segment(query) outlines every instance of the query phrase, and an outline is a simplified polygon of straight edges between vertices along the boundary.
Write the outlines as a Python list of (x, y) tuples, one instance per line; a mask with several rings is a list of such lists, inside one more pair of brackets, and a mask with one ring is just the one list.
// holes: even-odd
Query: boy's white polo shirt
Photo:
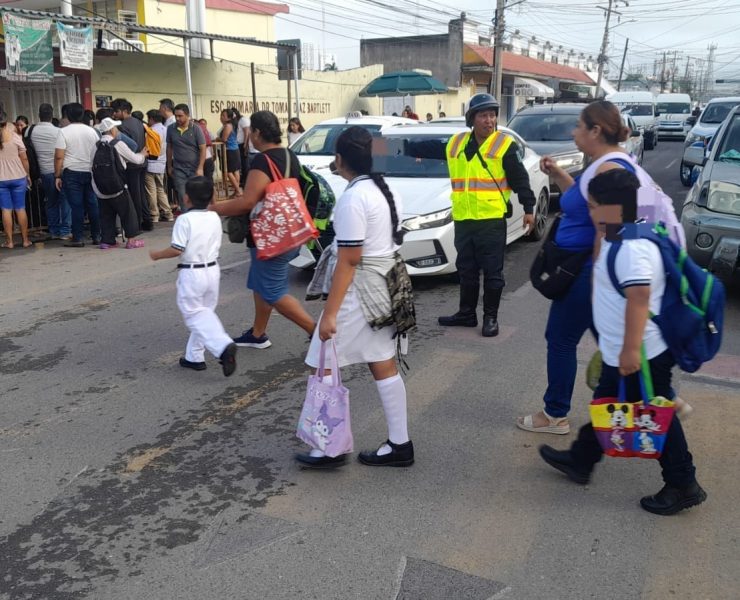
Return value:
[(173, 230), (171, 246), (182, 251), (179, 262), (183, 264), (206, 264), (217, 260), (222, 242), (222, 226), (220, 217), (217, 213), (206, 210), (191, 210), (177, 217)]
[[(613, 286), (608, 273), (607, 258), (611, 243), (603, 239), (599, 255), (594, 265), (593, 292), (593, 311), (594, 325), (599, 335), (599, 345), (604, 363), (617, 368), (624, 340), (627, 301)], [(615, 274), (623, 290), (633, 285), (650, 285), (649, 309), (654, 314), (659, 314), (665, 287), (665, 272), (660, 252), (656, 244), (646, 239), (623, 240), (615, 262)], [(667, 347), (658, 327), (652, 320), (648, 318), (643, 337), (647, 358), (652, 359), (665, 351)]]

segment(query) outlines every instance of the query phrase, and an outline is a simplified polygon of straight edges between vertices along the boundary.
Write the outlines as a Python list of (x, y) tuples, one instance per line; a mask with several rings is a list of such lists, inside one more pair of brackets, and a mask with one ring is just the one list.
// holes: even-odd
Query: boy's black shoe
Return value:
[(408, 467), (414, 463), (414, 451), (412, 442), (410, 441), (403, 444), (395, 444), (389, 441), (384, 442), (391, 447), (391, 452), (383, 455), (378, 455), (377, 451), (368, 451), (360, 452), (357, 459), (363, 464), (370, 466)]
[(219, 360), (222, 366), (223, 374), (228, 377), (233, 374), (236, 368), (236, 362), (235, 358), (237, 350), (237, 347), (235, 343), (230, 343), (220, 355)]
[(649, 496), (643, 497), (640, 501), (642, 508), (647, 511), (655, 514), (668, 516), (690, 507), (698, 505), (705, 501), (707, 497), (706, 493), (696, 481), (693, 484), (685, 488), (678, 488), (665, 485), (657, 494)]
[(85, 246), (85, 245), (84, 241), (76, 240), (73, 239), (68, 241), (63, 244), (64, 247), (73, 248), (81, 248)]
[(320, 457), (314, 457), (307, 453), (295, 454), (295, 459), (303, 468), (320, 469), (332, 469), (346, 464), (347, 454), (343, 454), (336, 457), (330, 457), (326, 456)]
[(183, 357), (179, 358), (179, 365), (184, 368), (188, 368), (196, 371), (200, 371), (204, 370), (208, 367), (205, 362), (192, 362)]
[(583, 485), (588, 484), (590, 480), (590, 472), (584, 471), (576, 465), (569, 451), (559, 451), (547, 445), (543, 445), (539, 447), (539, 452), (543, 460), (556, 469), (564, 473), (574, 482)]

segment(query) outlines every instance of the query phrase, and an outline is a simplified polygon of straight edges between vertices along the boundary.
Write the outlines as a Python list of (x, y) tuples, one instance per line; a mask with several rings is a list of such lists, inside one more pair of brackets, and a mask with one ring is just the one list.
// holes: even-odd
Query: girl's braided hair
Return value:
[(398, 228), (399, 220), (393, 195), (382, 175), (376, 172), (372, 172), (372, 134), (365, 128), (358, 126), (352, 126), (343, 132), (336, 141), (336, 153), (341, 156), (343, 161), (351, 171), (359, 175), (368, 175), (386, 198), (390, 210), (392, 226), (392, 234), (394, 242), (399, 245), (403, 242), (404, 232)]

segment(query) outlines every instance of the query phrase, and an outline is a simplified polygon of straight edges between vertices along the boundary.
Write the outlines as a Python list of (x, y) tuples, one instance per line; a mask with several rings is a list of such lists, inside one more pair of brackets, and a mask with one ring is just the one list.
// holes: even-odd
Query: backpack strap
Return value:
[(291, 164), (291, 159), (290, 152), (287, 146), (286, 145), (285, 150), (286, 167), (285, 174), (284, 178), (290, 178)]
[(625, 297), (625, 295), (618, 280), (616, 273), (615, 266), (617, 254), (621, 247), (621, 242), (612, 242), (607, 254), (607, 270), (609, 278), (614, 288), (621, 296)]

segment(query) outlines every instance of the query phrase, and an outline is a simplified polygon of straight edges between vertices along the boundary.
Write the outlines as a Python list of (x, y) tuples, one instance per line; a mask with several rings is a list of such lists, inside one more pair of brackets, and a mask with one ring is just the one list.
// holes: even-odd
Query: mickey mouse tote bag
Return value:
[(639, 375), (643, 400), (639, 402), (627, 402), (624, 378), (620, 381), (618, 397), (594, 399), (589, 406), (591, 419), (595, 434), (605, 454), (615, 457), (659, 458), (665, 444), (666, 436), (675, 412), (674, 402), (661, 397), (654, 397), (651, 373), (643, 351), (642, 369)]

